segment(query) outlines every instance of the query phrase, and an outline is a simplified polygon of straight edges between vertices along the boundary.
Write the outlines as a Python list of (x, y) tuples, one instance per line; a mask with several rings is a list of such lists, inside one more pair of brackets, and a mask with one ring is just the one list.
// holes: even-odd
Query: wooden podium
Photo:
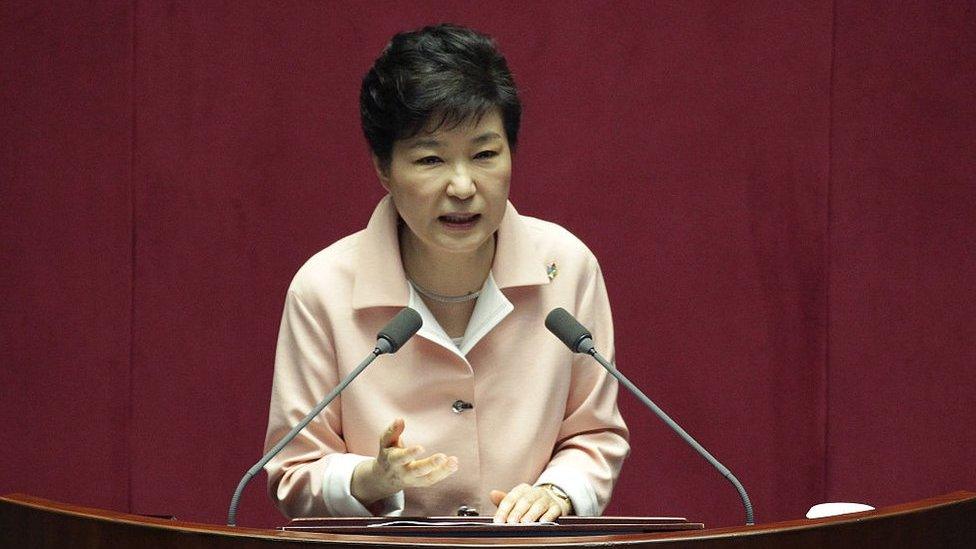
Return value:
[[(560, 526), (518, 527), (518, 534), (502, 535), (488, 525), (462, 526), (437, 526), (437, 532), (412, 531), (407, 535), (398, 535), (386, 529), (375, 535), (363, 533), (370, 521), (301, 521), (299, 530), (270, 530), (200, 524), (152, 518), (69, 505), (16, 494), (0, 498), (0, 547), (17, 549), (77, 547), (96, 548), (177, 548), (280, 549), (296, 547), (366, 548), (423, 547), (427, 548), (508, 546), (515, 548), (636, 547), (729, 548), (865, 548), (876, 547), (919, 548), (976, 548), (976, 493), (957, 492), (946, 495), (861, 513), (811, 520), (801, 520), (718, 529), (699, 529), (700, 525), (679, 519), (629, 519), (606, 517), (595, 522), (625, 524), (627, 520), (669, 524), (672, 531), (609, 533), (591, 529), (588, 536), (580, 533), (586, 519), (572, 519)], [(357, 533), (340, 533), (342, 527), (358, 528)], [(479, 527), (493, 532), (478, 532)]]

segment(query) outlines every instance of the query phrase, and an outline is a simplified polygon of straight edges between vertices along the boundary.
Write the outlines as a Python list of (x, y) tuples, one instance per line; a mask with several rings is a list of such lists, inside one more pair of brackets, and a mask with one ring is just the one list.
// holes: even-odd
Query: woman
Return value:
[(507, 200), (522, 106), (505, 60), (488, 38), (464, 27), (442, 25), (396, 35), (364, 78), (360, 100), (362, 123), (379, 181), (389, 194), (377, 206), (365, 230), (340, 240), (311, 258), (298, 272), (289, 289), (279, 336), (267, 441), (273, 445), (374, 346), (376, 331), (403, 305), (419, 311), (425, 325), (405, 347), (371, 366), (267, 467), (270, 494), (287, 516), (452, 515), (462, 506), (493, 513), (497, 522), (551, 521), (565, 514), (596, 515), (602, 513), (627, 452), (627, 431), (616, 405), (616, 383), (599, 366), (571, 353), (542, 326), (551, 308), (565, 307), (591, 329), (603, 352), (613, 357), (611, 315), (602, 276), (593, 254), (574, 236), (554, 224), (519, 215)]

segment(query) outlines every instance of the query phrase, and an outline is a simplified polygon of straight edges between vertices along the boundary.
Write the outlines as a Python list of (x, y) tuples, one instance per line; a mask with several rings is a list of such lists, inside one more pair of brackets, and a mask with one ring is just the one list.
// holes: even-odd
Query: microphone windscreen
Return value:
[(381, 338), (385, 340), (389, 343), (391, 348), (390, 353), (394, 353), (420, 329), (423, 323), (420, 314), (411, 308), (407, 307), (401, 310), (386, 326), (379, 331), (377, 338)]
[(592, 339), (591, 333), (568, 312), (562, 308), (555, 308), (547, 316), (545, 320), (545, 326), (558, 338), (574, 352), (580, 352), (579, 345), (584, 339)]

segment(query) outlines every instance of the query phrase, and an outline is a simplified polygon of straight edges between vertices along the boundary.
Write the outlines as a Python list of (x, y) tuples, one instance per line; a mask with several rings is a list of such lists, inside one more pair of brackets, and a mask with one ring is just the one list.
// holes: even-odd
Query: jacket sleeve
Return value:
[[(351, 495), (350, 482), (355, 466), (371, 457), (347, 453), (343, 438), (340, 406), (338, 397), (273, 459), (266, 466), (269, 495), (287, 517), (330, 516), (368, 516), (373, 514)], [(265, 451), (269, 450), (283, 437), (339, 383), (335, 352), (330, 336), (294, 291), (289, 289), (279, 332)], [(396, 515), (403, 511), (404, 498), (402, 491), (378, 503), (375, 510), (382, 515)]]
[[(536, 484), (552, 483), (565, 491), (572, 501), (574, 513), (581, 516), (596, 516), (602, 513), (608, 502), (623, 462), (629, 452), (628, 431), (617, 407), (617, 381), (589, 355), (578, 354), (573, 357), (571, 384), (565, 412), (552, 458)], [(614, 362), (613, 327), (608, 297), (600, 268), (595, 258), (591, 255), (578, 296), (574, 316), (592, 332), (597, 350), (610, 361)]]

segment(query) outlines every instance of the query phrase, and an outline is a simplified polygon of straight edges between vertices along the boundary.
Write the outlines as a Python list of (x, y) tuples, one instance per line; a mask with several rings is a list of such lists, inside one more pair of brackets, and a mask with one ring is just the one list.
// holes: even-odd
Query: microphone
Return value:
[(622, 374), (608, 361), (596, 351), (590, 332), (563, 308), (556, 308), (549, 313), (545, 320), (545, 326), (573, 352), (589, 354), (677, 434), (723, 475), (736, 489), (742, 501), (746, 515), (746, 525), (755, 525), (752, 505), (743, 486), (727, 467), (723, 465)]
[(239, 483), (230, 503), (227, 526), (236, 526), (236, 513), (243, 490), (253, 477), (323, 410), (377, 357), (383, 354), (393, 354), (406, 343), (421, 327), (423, 322), (419, 314), (413, 309), (405, 307), (378, 332), (376, 346), (366, 358), (269, 451), (253, 466), (245, 474)]
[[(591, 333), (568, 312), (562, 308), (555, 308), (546, 316), (545, 323), (546, 328), (558, 338), (574, 353), (588, 352), (593, 346)], [(588, 345), (588, 348), (581, 348), (580, 345)]]
[(380, 354), (394, 353), (414, 335), (422, 326), (423, 322), (421, 316), (414, 309), (407, 307), (403, 309), (385, 326), (378, 332), (377, 339), (377, 349), (380, 349)]

